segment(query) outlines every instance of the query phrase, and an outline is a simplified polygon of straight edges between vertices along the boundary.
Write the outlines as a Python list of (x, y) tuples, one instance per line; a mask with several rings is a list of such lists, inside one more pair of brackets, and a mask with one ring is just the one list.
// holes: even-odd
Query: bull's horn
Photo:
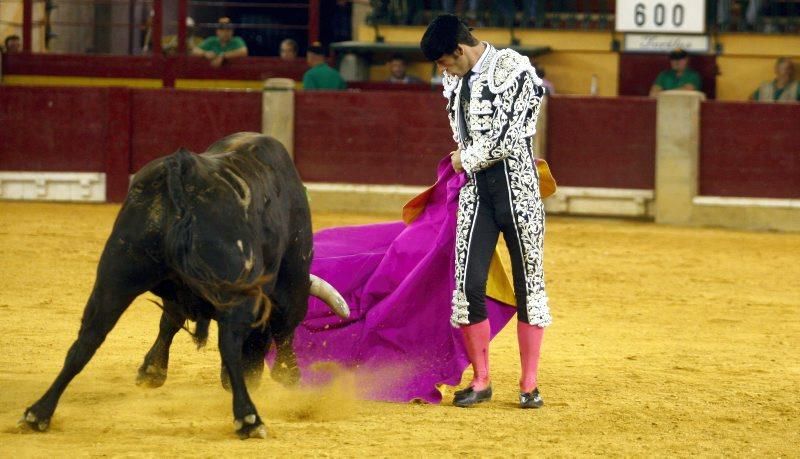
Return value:
[(347, 318), (350, 314), (350, 310), (345, 300), (337, 290), (327, 282), (315, 275), (311, 274), (310, 277), (311, 284), (310, 289), (310, 294), (324, 301), (336, 315), (342, 318)]

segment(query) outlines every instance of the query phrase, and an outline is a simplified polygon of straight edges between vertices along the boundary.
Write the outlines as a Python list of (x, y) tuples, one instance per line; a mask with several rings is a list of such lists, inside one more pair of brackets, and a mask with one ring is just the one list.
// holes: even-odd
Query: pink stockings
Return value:
[(543, 337), (544, 329), (535, 325), (530, 325), (524, 322), (517, 321), (517, 332), (519, 347), (521, 367), (520, 391), (527, 394), (537, 387), (537, 376), (541, 345)]
[(488, 349), (490, 338), (490, 325), (488, 319), (478, 323), (460, 327), (464, 341), (466, 351), (473, 368), (473, 380), (471, 385), (475, 391), (480, 391), (486, 389), (489, 385)]

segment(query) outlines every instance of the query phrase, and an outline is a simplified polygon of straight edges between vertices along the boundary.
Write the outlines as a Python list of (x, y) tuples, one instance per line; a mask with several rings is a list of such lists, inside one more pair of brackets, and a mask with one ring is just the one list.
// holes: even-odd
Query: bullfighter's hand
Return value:
[(450, 154), (451, 158), (451, 162), (454, 170), (458, 173), (462, 172), (464, 170), (462, 165), (461, 158), (461, 153), (460, 148), (459, 150), (453, 151)]
[(211, 66), (216, 68), (220, 67), (223, 63), (224, 59), (224, 56), (220, 54), (215, 57), (215, 58), (211, 60)]

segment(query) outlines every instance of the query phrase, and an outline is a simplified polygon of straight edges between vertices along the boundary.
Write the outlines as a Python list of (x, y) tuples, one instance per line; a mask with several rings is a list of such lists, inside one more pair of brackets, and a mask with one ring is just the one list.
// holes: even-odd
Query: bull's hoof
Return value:
[(235, 419), (234, 424), (235, 430), (240, 439), (244, 440), (250, 438), (256, 438), (267, 439), (267, 431), (257, 414), (250, 414), (241, 419)]
[(295, 365), (290, 366), (285, 364), (279, 364), (276, 362), (271, 371), (271, 378), (286, 387), (293, 387), (300, 381), (300, 369)]
[(160, 387), (165, 383), (167, 376), (167, 369), (158, 367), (154, 365), (143, 366), (139, 368), (137, 376), (136, 383), (139, 386), (154, 388)]
[(40, 418), (33, 413), (30, 408), (27, 408), (22, 418), (18, 422), (18, 427), (24, 429), (28, 429), (40, 432), (44, 432), (48, 430), (50, 422), (49, 418), (44, 419)]

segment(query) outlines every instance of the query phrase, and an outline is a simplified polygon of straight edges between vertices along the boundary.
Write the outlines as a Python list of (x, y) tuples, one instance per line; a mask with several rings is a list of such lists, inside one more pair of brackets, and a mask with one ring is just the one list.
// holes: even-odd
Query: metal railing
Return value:
[(42, 51), (78, 54), (114, 54), (118, 55), (161, 54), (166, 42), (177, 42), (177, 46), (171, 52), (187, 53), (187, 37), (202, 38), (214, 34), (219, 16), (229, 16), (237, 34), (245, 40), (252, 55), (274, 55), (282, 38), (292, 38), (302, 45), (319, 39), (320, 29), (319, 0), (307, 0), (295, 2), (267, 3), (255, 1), (187, 0), (1, 0), (4, 9), (22, 11), (22, 22), (0, 18), (0, 24), (10, 34), (21, 35), (23, 52)]

